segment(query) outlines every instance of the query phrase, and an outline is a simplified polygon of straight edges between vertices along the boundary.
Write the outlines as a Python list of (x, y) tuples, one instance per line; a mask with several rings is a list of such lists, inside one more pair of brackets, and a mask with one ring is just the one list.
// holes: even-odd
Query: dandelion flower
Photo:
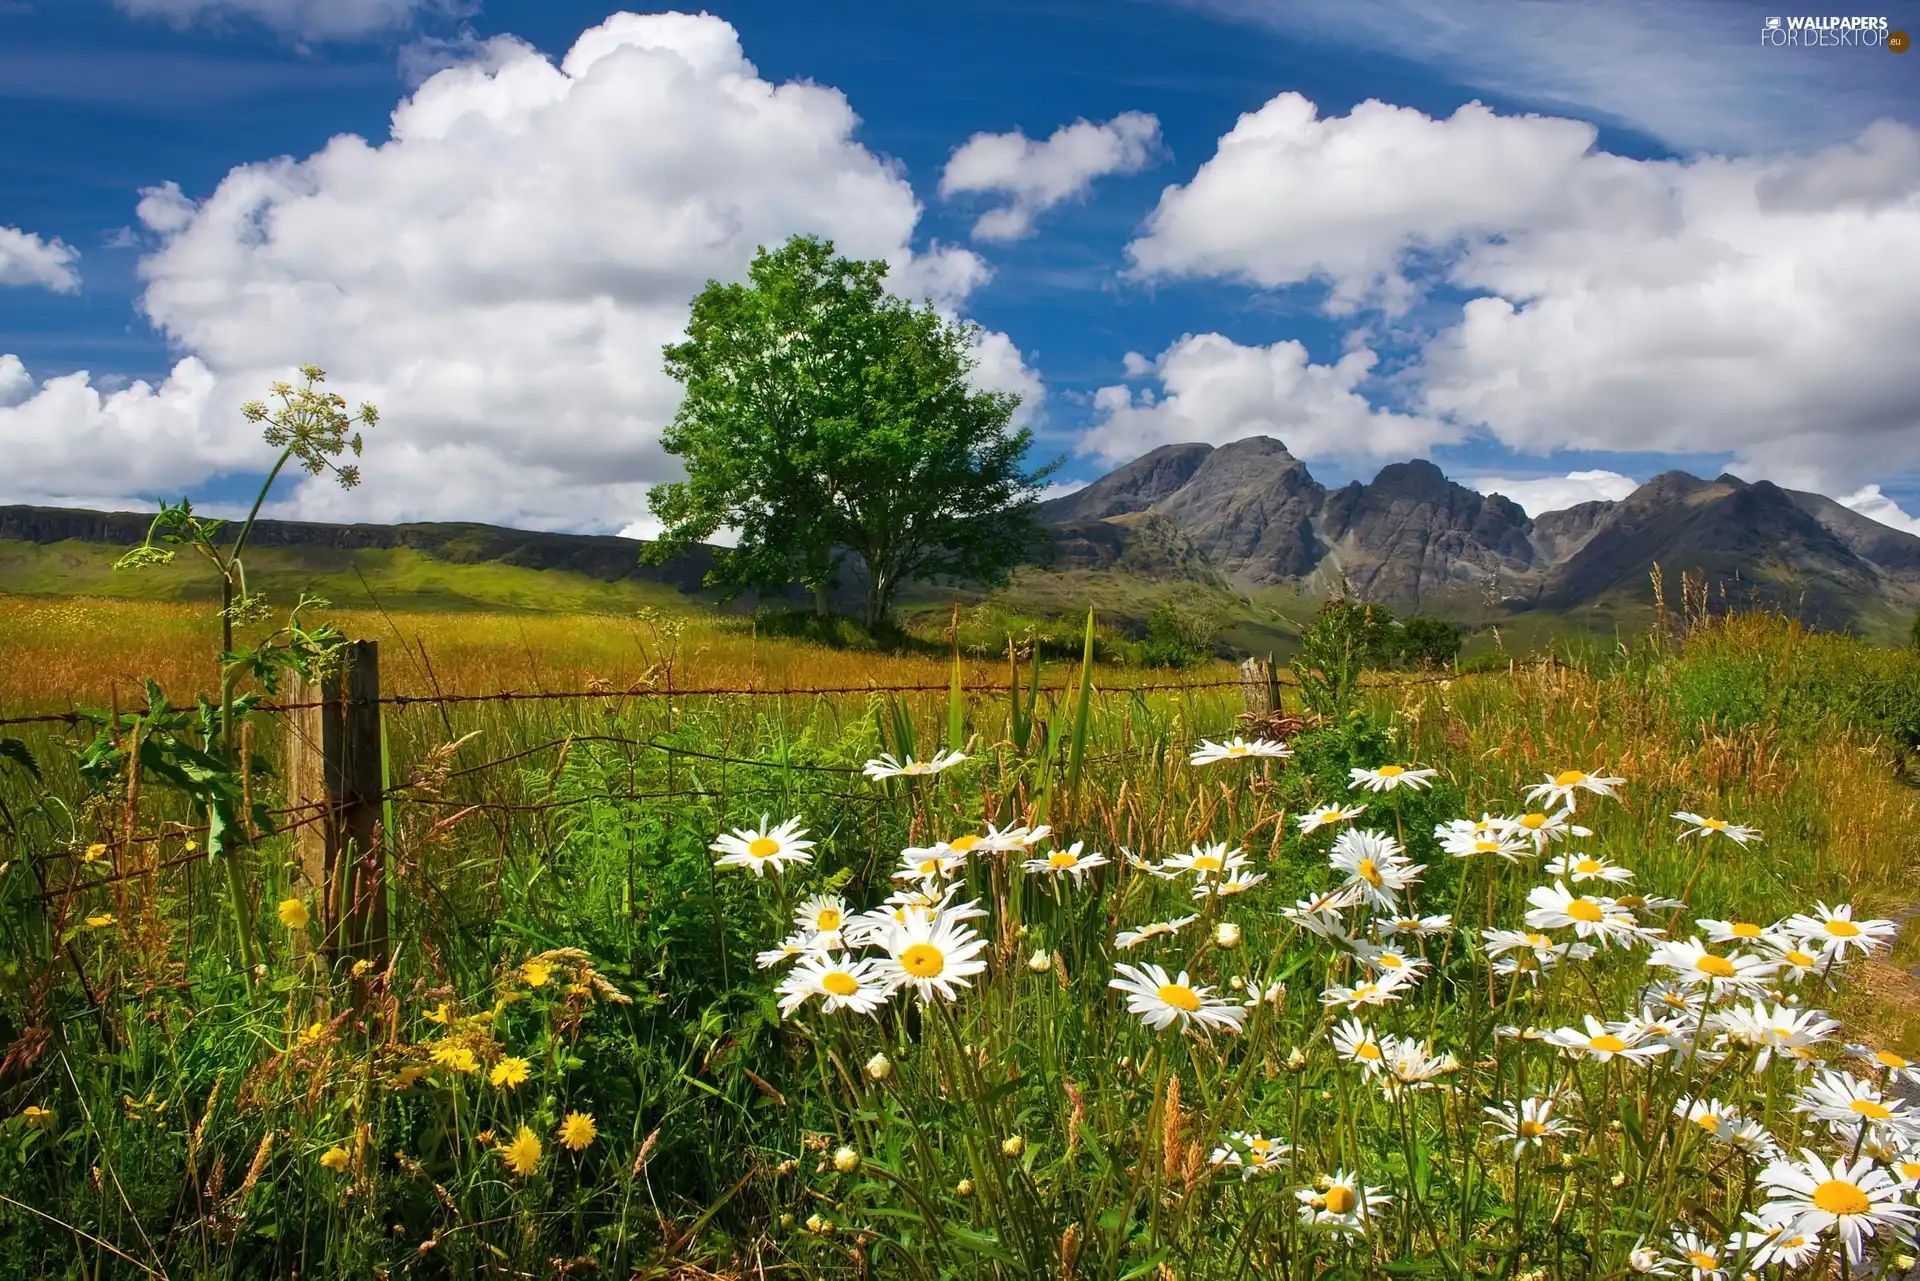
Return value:
[(493, 1066), (489, 1073), (489, 1083), (496, 1088), (514, 1089), (529, 1080), (530, 1064), (525, 1058), (509, 1056), (503, 1058)]
[(1396, 764), (1387, 764), (1374, 769), (1356, 767), (1350, 768), (1350, 788), (1359, 788), (1375, 793), (1388, 792), (1404, 787), (1414, 790), (1428, 789), (1439, 771), (1432, 769), (1412, 768)]
[(1629, 869), (1594, 856), (1565, 854), (1556, 857), (1545, 864), (1544, 869), (1547, 874), (1557, 877), (1565, 877), (1576, 883), (1593, 880), (1611, 883), (1623, 883), (1633, 879), (1634, 873)]
[(917, 777), (933, 775), (966, 761), (967, 755), (957, 751), (938, 751), (930, 760), (916, 761), (910, 754), (899, 760), (889, 753), (884, 753), (876, 759), (865, 761), (862, 773), (875, 782), (897, 777)]
[(528, 1126), (522, 1125), (513, 1139), (499, 1149), (503, 1160), (514, 1174), (523, 1178), (531, 1175), (539, 1166), (543, 1153), (543, 1147), (540, 1140)]
[(1366, 810), (1367, 806), (1363, 804), (1351, 807), (1338, 805), (1327, 806), (1296, 817), (1295, 821), (1300, 834), (1304, 836), (1326, 826), (1356, 818)]
[(1246, 1014), (1245, 1007), (1210, 998), (1212, 987), (1194, 986), (1185, 970), (1173, 978), (1160, 966), (1149, 963), (1141, 967), (1119, 964), (1108, 986), (1126, 993), (1128, 1009), (1157, 1031), (1177, 1023), (1185, 1030), (1196, 1025), (1202, 1033), (1216, 1026), (1235, 1033)]
[(345, 1170), (349, 1163), (349, 1153), (342, 1147), (335, 1145), (327, 1149), (319, 1158), (319, 1162), (323, 1168), (336, 1173)]
[(1878, 1237), (1882, 1230), (1899, 1236), (1909, 1232), (1917, 1211), (1899, 1200), (1900, 1190), (1894, 1178), (1865, 1158), (1853, 1163), (1837, 1158), (1831, 1166), (1810, 1150), (1803, 1150), (1800, 1161), (1777, 1161), (1761, 1172), (1758, 1182), (1774, 1196), (1759, 1212), (1763, 1221), (1791, 1224), (1793, 1230), (1812, 1236), (1831, 1230), (1841, 1243), (1851, 1264), (1860, 1262), (1863, 1237)]
[(1150, 923), (1137, 929), (1119, 931), (1115, 938), (1115, 946), (1123, 950), (1131, 949), (1153, 938), (1170, 936), (1199, 918), (1195, 914), (1168, 921)]
[(879, 963), (879, 977), (890, 986), (912, 986), (923, 1003), (937, 995), (949, 1001), (957, 998), (955, 986), (970, 987), (969, 978), (984, 971), (987, 963), (979, 957), (986, 945), (985, 940), (951, 913), (938, 912), (926, 917), (915, 915), (885, 936), (881, 944), (890, 955)]
[(1583, 791), (1599, 796), (1618, 799), (1614, 788), (1627, 781), (1621, 778), (1590, 774), (1574, 768), (1557, 773), (1544, 775), (1545, 781), (1527, 789), (1525, 796), (1528, 801), (1539, 803), (1543, 807), (1560, 804), (1570, 813), (1576, 808), (1576, 793)]
[(1083, 853), (1083, 842), (1076, 841), (1066, 849), (1053, 849), (1046, 857), (1026, 860), (1020, 865), (1027, 871), (1055, 876), (1068, 875), (1077, 883), (1083, 880), (1087, 872), (1096, 867), (1107, 865), (1110, 861), (1101, 852)]
[(890, 997), (890, 985), (880, 963), (871, 959), (852, 959), (842, 954), (811, 953), (798, 961), (776, 989), (781, 996), (779, 1007), (783, 1018), (792, 1015), (811, 997), (820, 997), (823, 1011), (830, 1014), (844, 1009), (861, 1014), (872, 1014)]
[(309, 925), (310, 915), (307, 906), (301, 899), (292, 897), (279, 902), (277, 910), (278, 918), (286, 928), (292, 931), (302, 931)]
[(1357, 1176), (1340, 1169), (1330, 1177), (1323, 1177), (1317, 1189), (1301, 1189), (1295, 1194), (1301, 1205), (1300, 1218), (1303, 1223), (1316, 1227), (1363, 1235), (1373, 1218), (1392, 1201), (1382, 1187), (1366, 1187), (1358, 1182)]
[(1253, 758), (1284, 759), (1292, 755), (1292, 749), (1282, 742), (1258, 738), (1250, 742), (1238, 736), (1223, 743), (1216, 743), (1203, 739), (1200, 747), (1190, 754), (1190, 764), (1198, 766), (1233, 760)]
[(1836, 957), (1843, 957), (1851, 950), (1867, 956), (1889, 945), (1898, 932), (1898, 925), (1885, 919), (1854, 920), (1852, 905), (1829, 906), (1822, 901), (1811, 914), (1796, 914), (1781, 924), (1784, 932), (1801, 939), (1819, 943), (1824, 952)]
[(1743, 846), (1763, 839), (1759, 829), (1735, 824), (1722, 820), (1704, 817), (1695, 813), (1682, 811), (1674, 813), (1670, 816), (1689, 825), (1689, 830), (1682, 832), (1679, 840), (1691, 836), (1705, 837), (1717, 833)]
[(797, 817), (777, 826), (769, 826), (769, 817), (763, 814), (761, 826), (757, 829), (739, 828), (721, 836), (708, 847), (721, 855), (715, 866), (735, 866), (748, 868), (758, 877), (770, 869), (777, 873), (783, 871), (788, 863), (801, 864), (811, 863), (813, 842), (806, 839), (806, 832)]
[(569, 1150), (578, 1153), (593, 1143), (597, 1136), (597, 1127), (594, 1117), (589, 1113), (571, 1111), (564, 1119), (558, 1131), (559, 1142)]
[(1576, 1128), (1554, 1115), (1556, 1100), (1552, 1098), (1533, 1097), (1522, 1100), (1516, 1107), (1502, 1108), (1487, 1106), (1482, 1111), (1491, 1118), (1490, 1124), (1495, 1126), (1495, 1141), (1513, 1144), (1513, 1152), (1516, 1157), (1528, 1146), (1540, 1147), (1549, 1138), (1561, 1138), (1578, 1132)]
[(34, 1105), (28, 1105), (21, 1110), (19, 1116), (24, 1119), (29, 1126), (41, 1129), (50, 1128), (55, 1113), (50, 1109)]

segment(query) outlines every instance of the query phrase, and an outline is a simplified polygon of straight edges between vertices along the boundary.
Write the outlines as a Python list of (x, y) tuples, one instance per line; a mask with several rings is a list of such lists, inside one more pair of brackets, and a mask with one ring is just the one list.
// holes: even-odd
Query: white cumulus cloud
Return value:
[(13, 227), (0, 226), (0, 285), (37, 286), (64, 293), (76, 292), (79, 287), (79, 277), (73, 265), (79, 260), (79, 252), (56, 238), (49, 240)]
[[(143, 262), (146, 314), (191, 357), (168, 381), (197, 389), (166, 412), (204, 417), (171, 440), (133, 412), (159, 420), (169, 389), (139, 385), (107, 397), (59, 379), (0, 416), (0, 454), (41, 431), (69, 434), (72, 466), (89, 457), (105, 493), (179, 489), (216, 470), (263, 465), (255, 431), (233, 429), (237, 405), (306, 360), (324, 367), (334, 391), (380, 405), (383, 422), (367, 435), (363, 487), (346, 493), (320, 479), (302, 482), (280, 514), (325, 520), (474, 519), (552, 529), (620, 530), (646, 518), (645, 490), (680, 473), (657, 443), (681, 390), (662, 370), (661, 347), (682, 337), (689, 299), (710, 279), (741, 280), (755, 249), (801, 232), (828, 236), (842, 254), (888, 261), (898, 290), (954, 310), (986, 270), (966, 249), (911, 247), (921, 209), (898, 169), (854, 140), (858, 120), (841, 92), (809, 82), (774, 84), (758, 76), (729, 24), (710, 16), (618, 14), (583, 34), (557, 66), (522, 43), (494, 41), (485, 59), (438, 71), (396, 108), (386, 142), (342, 134), (313, 155), (239, 166), (197, 201), (170, 185), (147, 191), (138, 216), (159, 247)], [(982, 335), (980, 383), (1022, 392), (1032, 413), (1045, 391), (1005, 335)], [(52, 461), (9, 477), (15, 492), (73, 493)]]
[(1279, 438), (1297, 457), (1398, 458), (1425, 453), (1432, 445), (1458, 435), (1443, 422), (1376, 409), (1356, 388), (1370, 375), (1378, 356), (1367, 347), (1349, 351), (1333, 364), (1313, 364), (1304, 345), (1291, 339), (1264, 346), (1242, 346), (1218, 333), (1182, 336), (1151, 364), (1160, 389), (1113, 385), (1099, 389), (1093, 401), (1100, 420), (1081, 437), (1080, 448), (1112, 462), (1124, 462), (1165, 444), (1192, 442), (1220, 444), (1259, 434)]
[(1559, 449), (1733, 452), (1735, 470), (1806, 488), (1840, 491), (1920, 466), (1920, 383), (1908, 375), (1908, 336), (1920, 332), (1920, 292), (1896, 265), (1920, 261), (1920, 134), (1892, 120), (1873, 124), (1852, 141), (1809, 154), (1644, 162), (1596, 150), (1593, 126), (1561, 118), (1502, 116), (1474, 103), (1445, 119), (1369, 101), (1343, 117), (1321, 118), (1308, 100), (1289, 92), (1242, 118), (1188, 185), (1169, 188), (1130, 252), (1140, 275), (1228, 277), (1266, 288), (1323, 281), (1331, 314), (1375, 306), (1391, 316), (1439, 282), (1470, 294), (1459, 320), (1426, 337), (1415, 361), (1396, 375), (1424, 415), (1535, 454)]
[(280, 32), (304, 39), (353, 39), (404, 28), (419, 14), (463, 12), (473, 7), (458, 0), (117, 0), (119, 8), (133, 16), (162, 18), (181, 24), (212, 19), (241, 17), (251, 19)]
[(1920, 536), (1920, 519), (1905, 512), (1894, 499), (1882, 492), (1879, 484), (1870, 484), (1857, 491), (1838, 498), (1836, 501), (1862, 515), (1898, 530)]
[(1463, 479), (1461, 483), (1484, 494), (1500, 494), (1514, 501), (1531, 517), (1593, 501), (1619, 501), (1638, 489), (1638, 482), (1619, 472), (1598, 469), (1572, 471), (1562, 476), (1546, 476), (1530, 478), (1505, 478), (1490, 476)]
[(1083, 118), (1060, 128), (1044, 141), (1033, 141), (1018, 130), (1005, 133), (976, 133), (952, 154), (941, 177), (940, 193), (944, 198), (962, 194), (1000, 194), (1010, 201), (983, 214), (972, 229), (975, 239), (1014, 240), (1032, 234), (1035, 216), (1069, 199), (1084, 195), (1100, 176), (1140, 172), (1161, 153), (1160, 123), (1150, 114), (1130, 110), (1098, 125)]

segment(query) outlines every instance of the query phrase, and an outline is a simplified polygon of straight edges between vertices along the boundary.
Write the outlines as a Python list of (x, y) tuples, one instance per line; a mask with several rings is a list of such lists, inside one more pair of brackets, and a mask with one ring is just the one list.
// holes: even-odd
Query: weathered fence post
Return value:
[(1246, 715), (1258, 717), (1279, 713), (1282, 709), (1277, 669), (1270, 654), (1266, 660), (1250, 657), (1245, 659), (1240, 666), (1241, 681)]
[(294, 677), (288, 702), (304, 705), (290, 713), (288, 787), (296, 827), (294, 845), (301, 877), (312, 898), (313, 935), (328, 964), (344, 955), (381, 966), (388, 951), (385, 879), (385, 843), (380, 829), (382, 774), (377, 641), (354, 641), (344, 647), (339, 665), (317, 682)]

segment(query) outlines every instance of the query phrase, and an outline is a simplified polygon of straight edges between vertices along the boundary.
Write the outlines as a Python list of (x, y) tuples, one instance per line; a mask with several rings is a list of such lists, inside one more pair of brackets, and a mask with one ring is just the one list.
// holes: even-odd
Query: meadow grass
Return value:
[[(1192, 748), (1236, 731), (1238, 690), (1127, 692), (1123, 672), (1052, 663), (1031, 714), (1009, 694), (642, 698), (386, 709), (392, 949), (361, 967), (308, 947), (320, 907), (281, 836), (263, 835), (243, 856), (243, 912), (263, 968), (247, 982), (225, 881), (199, 857), (204, 817), (152, 779), (84, 770), (57, 726), (16, 731), (44, 774), (38, 784), (0, 758), (0, 1043), (0, 1275), (1037, 1277), (1624, 1276), (1657, 1255), (1668, 1274), (1785, 1270), (1757, 1263), (1769, 1160), (1750, 1133), (1675, 1116), (1697, 1097), (1777, 1140), (1900, 1172), (1899, 1125), (1832, 1129), (1792, 1110), (1822, 1069), (1881, 1088), (1890, 1071), (1843, 1048), (1913, 1046), (1906, 945), (1756, 988), (1847, 1019), (1801, 1049), (1725, 1039), (1728, 988), (1670, 1010), (1655, 997), (1646, 940), (1571, 957), (1572, 926), (1539, 927), (1552, 941), (1493, 955), (1484, 928), (1526, 929), (1551, 858), (1575, 851), (1633, 869), (1630, 885), (1574, 882), (1576, 894), (1686, 898), (1688, 907), (1619, 906), (1637, 926), (1693, 937), (1696, 918), (1773, 924), (1822, 900), (1901, 920), (1920, 859), (1920, 798), (1898, 768), (1914, 658), (1739, 617), (1594, 662), (1375, 685), (1350, 716), (1298, 727), (1287, 760), (1190, 764)], [(551, 688), (570, 682), (687, 687), (942, 683), (950, 665), (756, 640), (728, 622), (348, 617), (349, 630), (425, 650), (382, 655), (389, 690)], [(1052, 826), (1031, 848), (955, 857), (944, 880), (984, 915), (942, 922), (986, 962), (949, 1000), (890, 989), (873, 1017), (778, 1001), (794, 959), (762, 967), (815, 895), (863, 912), (899, 888), (900, 855), (988, 827)], [(0, 715), (158, 672), (175, 696), (211, 685), (210, 626), (168, 606), (146, 613), (0, 605), (0, 634), (34, 646), (0, 660)], [(1576, 792), (1585, 838), (1457, 859), (1440, 846), (1436, 824), (1530, 810), (1524, 789), (1568, 768), (1625, 777), (1617, 799)], [(1291, 904), (1371, 882), (1328, 863), (1342, 830), (1390, 837), (1424, 872), (1397, 898), (1301, 914)], [(709, 844), (765, 817), (805, 828), (812, 858), (765, 874), (717, 864)], [(1239, 1029), (1154, 1031), (1109, 986), (1122, 965), (1166, 967), (1147, 990)], [(1597, 1060), (1525, 1034), (1646, 1013), (1670, 1025), (1620, 1031), (1651, 1060)], [(1219, 843), (1262, 878), (1241, 893), (1200, 895), (1220, 879), (1164, 863)], [(868, 781), (862, 762), (962, 745), (968, 759), (931, 777)], [(1351, 993), (1398, 946), (1427, 973), (1379, 1006)], [(1436, 769), (1431, 788), (1352, 791), (1350, 770), (1390, 763)], [(1865, 1269), (1829, 1227), (1789, 1271), (1811, 1277)], [(1680, 836), (1679, 809), (1757, 827), (1760, 842)], [(1109, 861), (1083, 875), (1022, 867), (1074, 844)], [(1507, 1139), (1491, 1115), (1530, 1104), (1553, 1124)], [(1303, 814), (1347, 801), (1365, 813), (1303, 834)], [(849, 949), (910, 973), (901, 939)], [(261, 716), (251, 745), (267, 765), (280, 755), (275, 721)], [(1380, 921), (1442, 915), (1447, 926), (1380, 936)], [(1130, 949), (1119, 932), (1194, 917)], [(1006, 679), (1006, 665), (968, 665), (968, 680)]]

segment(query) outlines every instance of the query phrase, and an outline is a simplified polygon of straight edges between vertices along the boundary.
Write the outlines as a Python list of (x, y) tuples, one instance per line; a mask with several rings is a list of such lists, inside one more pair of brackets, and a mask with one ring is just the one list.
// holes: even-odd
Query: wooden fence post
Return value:
[(380, 825), (382, 805), (381, 731), (377, 641), (354, 641), (345, 646), (339, 665), (316, 683), (297, 676), (291, 681), (289, 703), (308, 704), (290, 713), (288, 743), (288, 789), (297, 827), (294, 844), (300, 875), (310, 899), (313, 928), (305, 942), (316, 942), (329, 965), (341, 956), (369, 960), (379, 969), (387, 955), (388, 927), (384, 878), (385, 850)]

